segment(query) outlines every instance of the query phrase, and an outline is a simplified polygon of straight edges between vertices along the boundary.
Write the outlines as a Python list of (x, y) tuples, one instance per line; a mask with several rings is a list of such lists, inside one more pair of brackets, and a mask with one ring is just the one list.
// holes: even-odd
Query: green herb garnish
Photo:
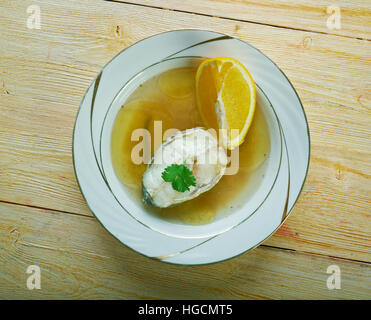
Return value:
[(162, 176), (163, 180), (167, 182), (171, 182), (174, 190), (181, 192), (189, 191), (190, 190), (189, 186), (196, 186), (196, 180), (194, 176), (192, 175), (192, 171), (187, 167), (183, 164), (179, 165), (177, 164), (173, 164), (167, 167), (166, 167), (162, 174)]

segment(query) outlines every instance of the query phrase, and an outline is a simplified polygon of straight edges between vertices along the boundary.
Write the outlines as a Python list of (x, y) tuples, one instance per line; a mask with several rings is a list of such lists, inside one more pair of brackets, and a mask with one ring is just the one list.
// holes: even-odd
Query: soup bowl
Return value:
[[(123, 50), (102, 68), (84, 95), (76, 119), (73, 136), (73, 163), (78, 184), (87, 204), (104, 228), (123, 244), (142, 255), (172, 264), (199, 265), (224, 261), (256, 247), (275, 232), (286, 221), (300, 194), (308, 172), (310, 153), (310, 139), (308, 125), (303, 106), (293, 86), (287, 77), (271, 59), (249, 43), (225, 34), (202, 30), (174, 30), (146, 38)], [(117, 177), (112, 163), (111, 148), (111, 135), (117, 113), (141, 82), (170, 69), (198, 65), (202, 59), (222, 56), (234, 58), (240, 62), (248, 69), (256, 84), (257, 102), (268, 125), (270, 144), (270, 152), (264, 163), (254, 171), (253, 183), (246, 183), (246, 189), (236, 200), (233, 210), (218, 213), (211, 222), (203, 225), (191, 225), (161, 218), (148, 210)]]
[(99, 148), (103, 173), (110, 188), (116, 199), (127, 214), (152, 230), (174, 237), (191, 238), (201, 238), (214, 236), (229, 230), (250, 217), (257, 210), (267, 197), (275, 182), (280, 166), (282, 154), (282, 139), (277, 117), (272, 105), (262, 90), (257, 85), (257, 104), (260, 108), (268, 125), (270, 144), (270, 151), (264, 162), (248, 178), (252, 181), (244, 186), (245, 190), (236, 190), (240, 186), (235, 186), (236, 192), (240, 194), (233, 202), (233, 209), (229, 206), (219, 212), (210, 223), (199, 225), (192, 225), (166, 219), (149, 211), (133, 194), (132, 190), (123, 184), (115, 173), (114, 167), (112, 163), (111, 144), (112, 130), (117, 113), (122, 108), (129, 97), (143, 82), (164, 72), (173, 69), (187, 67), (197, 67), (205, 58), (196, 56), (178, 56), (162, 60), (145, 68), (124, 84), (113, 100), (105, 116), (102, 128)]

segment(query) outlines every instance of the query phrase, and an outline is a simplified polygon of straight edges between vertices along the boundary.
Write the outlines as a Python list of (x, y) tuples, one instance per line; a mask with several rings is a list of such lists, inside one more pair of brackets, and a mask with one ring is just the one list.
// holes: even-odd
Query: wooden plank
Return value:
[[(369, 2), (362, 0), (349, 1), (345, 0), (334, 1), (328, 0), (313, 1), (303, 0), (251, 0), (247, 1), (237, 0), (202, 0), (194, 1), (172, 0), (114, 0), (120, 2), (138, 4), (175, 10), (215, 16), (238, 20), (246, 21), (296, 29), (320, 32), (358, 38), (371, 39), (371, 11)], [(333, 12), (330, 8), (328, 13), (326, 8), (336, 5), (340, 10), (340, 29), (332, 29), (327, 26), (327, 21)]]
[[(268, 247), (259, 247), (249, 253), (228, 261), (208, 266), (191, 267), (170, 265), (149, 259), (133, 252), (113, 239), (94, 218), (78, 216), (24, 207), (16, 205), (0, 204), (0, 271), (0, 298), (5, 299), (94, 299), (114, 299), (118, 298), (131, 299), (367, 299), (370, 295), (370, 272), (371, 268), (369, 264), (294, 252)], [(27, 275), (26, 270), (29, 265), (38, 265), (41, 270), (41, 289), (29, 291), (26, 286)], [(326, 272), (329, 265), (337, 265), (341, 271), (341, 290), (328, 290), (326, 284), (328, 275)]]
[(1, 200), (24, 204), (32, 206), (49, 207), (59, 210), (68, 210), (72, 212), (91, 215), (79, 190), (73, 169), (72, 148), (73, 121), (76, 110), (76, 106), (48, 101), (31, 99), (15, 95), (5, 95), (0, 104), (0, 195)]
[(370, 262), (371, 256), (370, 200), (370, 176), (367, 172), (355, 171), (353, 163), (362, 162), (366, 155), (355, 152), (348, 154), (348, 150), (341, 148), (331, 148), (331, 155), (325, 155), (329, 151), (328, 147), (313, 146), (310, 168), (306, 184), (300, 198), (287, 222), (279, 229), (275, 235), (265, 242), (266, 244), (279, 247), (286, 247), (303, 251), (315, 252)]
[[(69, 115), (73, 113), (73, 107), (50, 102), (30, 100), (20, 97), (10, 95), (5, 98), (9, 102), (2, 109), (7, 117), (0, 120), (1, 127), (4, 131), (1, 136), (4, 143), (0, 151), (0, 162), (4, 169), (0, 169), (0, 185), (2, 199), (24, 204), (65, 210), (86, 215), (91, 215), (78, 189), (74, 175), (71, 155), (72, 123)], [(365, 153), (344, 153), (344, 149), (331, 148), (331, 156), (325, 157), (328, 147), (314, 147), (308, 179), (300, 201), (296, 205), (293, 215), (279, 232), (267, 242), (269, 245), (286, 247), (306, 251), (311, 251), (354, 259), (371, 261), (370, 238), (369, 221), (369, 169), (364, 164)], [(361, 172), (353, 168), (365, 168)], [(24, 108), (13, 108), (16, 104)], [(32, 133), (36, 128), (36, 133)]]
[(370, 203), (370, 125), (370, 89), (368, 81), (371, 42), (328, 35), (318, 34), (233, 21), (118, 3), (98, 2), (89, 7), (82, 1), (63, 2), (41, 1), (42, 21), (41, 30), (30, 30), (25, 27), (26, 12), (19, 14), (19, 8), (33, 2), (12, 2), (0, 4), (0, 83), (3, 87), (0, 104), (0, 200), (90, 215), (77, 187), (72, 167), (71, 150), (72, 127), (77, 109), (85, 90), (101, 67), (123, 48), (143, 38), (159, 32), (182, 28), (203, 28), (206, 24), (210, 29), (236, 36), (248, 41), (270, 56), (287, 74), (297, 89), (307, 112), (312, 137), (312, 158), (307, 184), (293, 214), (282, 229), (266, 243), (271, 245), (371, 262), (370, 251), (369, 207)]

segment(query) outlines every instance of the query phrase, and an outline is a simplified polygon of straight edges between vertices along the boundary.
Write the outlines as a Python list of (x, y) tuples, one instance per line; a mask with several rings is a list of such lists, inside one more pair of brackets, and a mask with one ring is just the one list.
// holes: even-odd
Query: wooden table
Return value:
[[(98, 1), (88, 0), (1, 0), (0, 5), (0, 298), (31, 299), (59, 298), (186, 299), (340, 299), (371, 299), (371, 229), (370, 225), (371, 161), (371, 82), (371, 2), (362, 0), (336, 1), (341, 13), (341, 29), (327, 28), (327, 8), (334, 1), (274, 0), (235, 1), (231, 0), (201, 0), (195, 1), (173, 0)], [(75, 118), (82, 96), (99, 70), (122, 49), (146, 37), (165, 31), (184, 28), (209, 29), (238, 37), (249, 42), (261, 50), (280, 66), (294, 84), (303, 103), (309, 122), (312, 146), (310, 168), (305, 187), (289, 219), (274, 235), (253, 251), (228, 261), (208, 266), (188, 267), (169, 265), (151, 260), (133, 252), (116, 241), (95, 219), (81, 196), (74, 174), (71, 151), (72, 133)], [(41, 271), (41, 289), (28, 290), (26, 283), (28, 265), (38, 265)], [(328, 290), (327, 284), (327, 267), (337, 265), (341, 271), (341, 289)], [(27, 27), (27, 19), (32, 15), (26, 11), (30, 5), (39, 5), (41, 16), (40, 29)]]

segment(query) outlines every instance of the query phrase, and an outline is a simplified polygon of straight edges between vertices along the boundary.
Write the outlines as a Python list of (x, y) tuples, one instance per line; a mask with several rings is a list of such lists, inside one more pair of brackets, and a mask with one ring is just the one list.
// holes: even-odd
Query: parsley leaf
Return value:
[(194, 176), (192, 175), (192, 171), (187, 167), (183, 164), (179, 165), (177, 164), (173, 164), (167, 167), (166, 167), (164, 171), (162, 172), (162, 176), (163, 180), (167, 182), (171, 182), (174, 190), (181, 192), (189, 191), (190, 190), (189, 186), (196, 186), (196, 180)]

